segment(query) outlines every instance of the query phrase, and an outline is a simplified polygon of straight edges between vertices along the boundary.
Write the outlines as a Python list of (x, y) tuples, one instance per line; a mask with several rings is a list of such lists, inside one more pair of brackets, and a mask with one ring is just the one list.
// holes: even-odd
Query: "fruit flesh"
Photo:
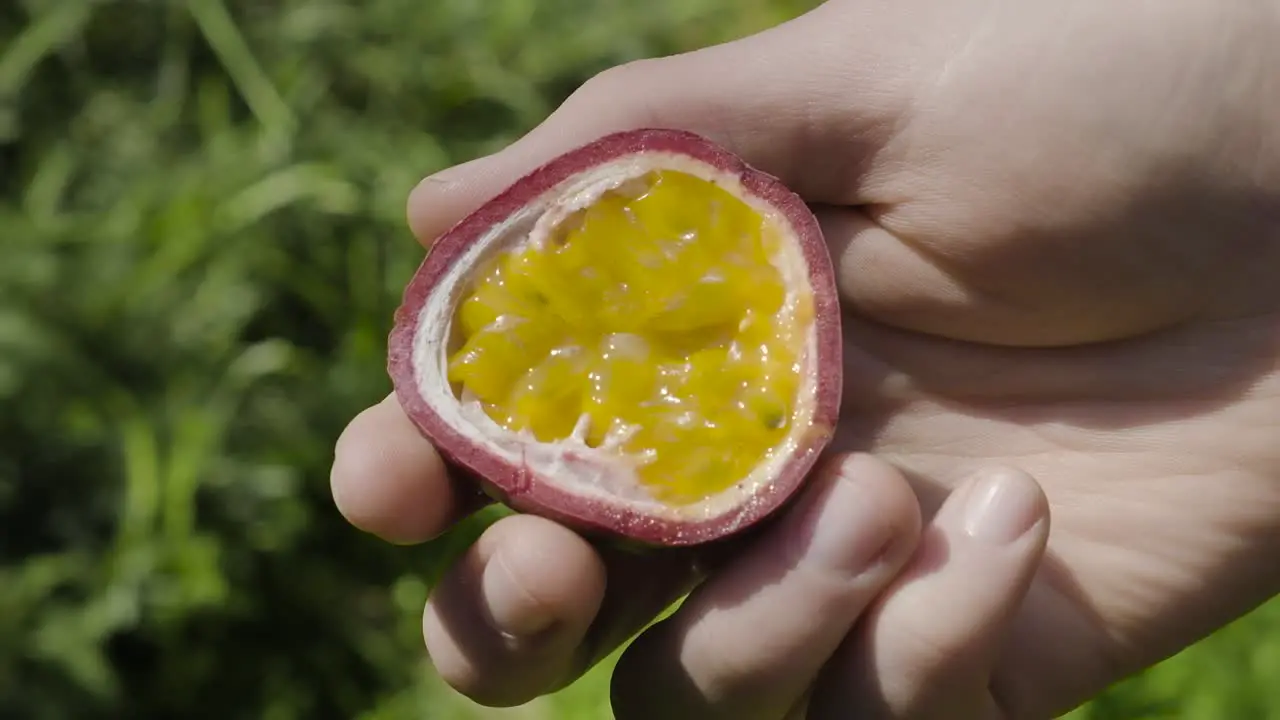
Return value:
[(637, 478), (656, 500), (674, 505), (695, 503), (735, 485), (778, 448), (792, 430), (801, 375), (800, 363), (813, 312), (806, 288), (788, 288), (775, 262), (780, 249), (780, 230), (751, 206), (713, 183), (683, 172), (661, 169), (624, 183), (560, 223), (542, 243), (522, 243), (493, 257), (464, 292), (453, 319), (456, 346), (449, 359), (448, 375), (456, 390), (475, 398), (495, 422), (511, 431), (526, 431), (539, 441), (554, 443), (581, 431), (586, 444), (636, 460)]

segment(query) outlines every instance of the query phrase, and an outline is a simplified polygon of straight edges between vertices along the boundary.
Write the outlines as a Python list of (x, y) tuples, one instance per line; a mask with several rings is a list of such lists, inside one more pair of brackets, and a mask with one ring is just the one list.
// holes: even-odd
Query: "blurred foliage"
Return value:
[[(420, 648), (419, 615), (432, 577), (476, 528), (415, 549), (389, 546), (350, 529), (331, 507), (327, 478), (333, 440), (350, 416), (388, 392), (383, 345), (400, 291), (422, 254), (403, 225), (404, 197), (422, 175), (501, 147), (535, 124), (592, 73), (622, 61), (695, 48), (773, 25), (813, 4), (806, 0), (9, 0), (0, 5), (0, 719), (233, 718), (295, 719), (606, 718), (608, 662), (565, 692), (518, 709), (490, 712), (460, 699), (434, 678)], [(1271, 606), (1164, 666), (1119, 687), (1079, 714), (1082, 719), (1134, 717), (1280, 718), (1280, 698), (1267, 684), (1280, 676), (1280, 612)]]

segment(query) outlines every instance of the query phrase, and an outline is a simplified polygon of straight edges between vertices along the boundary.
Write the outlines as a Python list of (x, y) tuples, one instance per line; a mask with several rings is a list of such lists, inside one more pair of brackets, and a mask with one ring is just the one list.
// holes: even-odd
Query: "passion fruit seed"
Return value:
[(491, 419), (508, 430), (528, 433), (539, 442), (552, 443), (582, 432), (587, 444), (637, 460), (637, 478), (657, 501), (676, 505), (699, 502), (739, 482), (789, 435), (801, 371), (800, 361), (812, 319), (812, 300), (803, 288), (789, 294), (775, 261), (781, 231), (754, 208), (714, 183), (680, 171), (662, 169), (632, 179), (559, 224), (541, 244), (525, 240), (497, 253), (466, 289), (453, 317), (457, 346), (449, 355), (448, 375), (461, 401), (474, 396)]

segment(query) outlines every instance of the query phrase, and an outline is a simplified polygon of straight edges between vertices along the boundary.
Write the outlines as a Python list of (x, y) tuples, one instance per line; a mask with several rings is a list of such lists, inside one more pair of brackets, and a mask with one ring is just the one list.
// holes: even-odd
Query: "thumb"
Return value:
[[(407, 207), (410, 225), (419, 241), (428, 245), (447, 229), (517, 179), (563, 153), (611, 133), (647, 127), (679, 129), (698, 133), (721, 145), (754, 166), (777, 177), (809, 201), (839, 204), (855, 202), (863, 159), (887, 140), (901, 106), (884, 62), (865, 61), (873, 50), (853, 39), (845, 3), (828, 3), (790, 22), (746, 38), (684, 54), (633, 62), (611, 68), (590, 79), (539, 126), (504, 150), (428, 177), (413, 190)], [(870, 32), (864, 23), (859, 35)]]

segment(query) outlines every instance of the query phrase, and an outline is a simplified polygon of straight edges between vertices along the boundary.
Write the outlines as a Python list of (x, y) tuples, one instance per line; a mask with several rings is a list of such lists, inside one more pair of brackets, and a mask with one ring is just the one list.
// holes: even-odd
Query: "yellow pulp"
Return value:
[(587, 416), (586, 441), (639, 459), (638, 477), (655, 498), (670, 505), (697, 502), (742, 480), (790, 432), (800, 375), (798, 360), (813, 310), (807, 295), (788, 303), (781, 274), (771, 261), (778, 249), (777, 229), (753, 208), (715, 184), (684, 173), (657, 170), (612, 191), (560, 224), (544, 244), (524, 243), (493, 258), (467, 290), (454, 318), (458, 348), (449, 358), (449, 381), (472, 392), (493, 420), (512, 431), (527, 430), (543, 442), (568, 438), (583, 415)]

